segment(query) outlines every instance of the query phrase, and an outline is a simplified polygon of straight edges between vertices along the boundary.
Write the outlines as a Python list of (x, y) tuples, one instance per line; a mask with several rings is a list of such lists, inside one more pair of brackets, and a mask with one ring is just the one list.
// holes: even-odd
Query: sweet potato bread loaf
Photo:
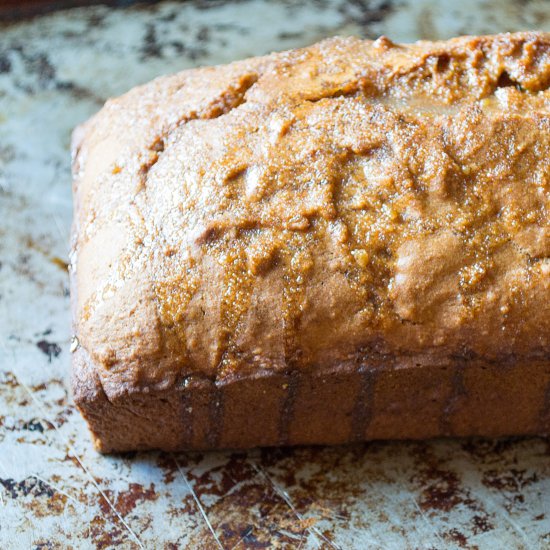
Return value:
[(383, 37), (373, 42), (339, 37), (306, 48), (160, 78), (107, 103), (101, 111), (74, 133), (74, 221), (71, 264), (74, 328), (73, 381), (75, 401), (89, 424), (98, 450), (105, 452), (150, 448), (173, 449), (241, 448), (260, 445), (337, 443), (369, 439), (467, 435), (546, 434), (550, 427), (550, 34), (530, 32), (398, 45)]

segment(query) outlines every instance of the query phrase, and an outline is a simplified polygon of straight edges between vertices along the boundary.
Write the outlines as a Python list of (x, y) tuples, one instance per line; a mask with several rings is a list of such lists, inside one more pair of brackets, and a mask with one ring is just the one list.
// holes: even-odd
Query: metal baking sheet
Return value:
[(66, 267), (71, 209), (69, 146), (71, 129), (98, 109), (105, 99), (161, 74), (307, 44), (333, 34), (375, 37), (383, 33), (399, 41), (534, 28), (550, 30), (550, 4), (545, 1), (456, 2), (352, 0), (285, 1), (249, 0), (233, 2), (195, 0), (179, 4), (168, 2), (114, 8), (99, 6), (57, 12), (23, 21), (0, 23), (0, 549), (39, 548), (383, 548), (550, 548), (550, 442), (544, 439), (468, 440), (369, 443), (345, 447), (280, 449), (200, 454), (143, 453), (104, 457), (93, 451), (83, 422), (72, 405), (67, 382), (70, 359), (70, 331), (68, 285)]

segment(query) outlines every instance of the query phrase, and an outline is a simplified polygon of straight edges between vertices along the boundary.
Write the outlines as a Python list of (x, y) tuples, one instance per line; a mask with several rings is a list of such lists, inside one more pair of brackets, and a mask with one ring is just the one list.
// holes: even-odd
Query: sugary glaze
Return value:
[(419, 362), (437, 363), (438, 358), (465, 357), (505, 363), (522, 357), (547, 358), (550, 353), (550, 35), (531, 32), (397, 46), (384, 37), (374, 42), (336, 38), (302, 49), (217, 67), (188, 71), (152, 82), (106, 104), (102, 111), (75, 134), (75, 225), (72, 263), (76, 287), (75, 328), (80, 344), (92, 358), (107, 395), (114, 396), (134, 388), (167, 388), (195, 373), (216, 380), (263, 370), (321, 369), (380, 355), (419, 357)]

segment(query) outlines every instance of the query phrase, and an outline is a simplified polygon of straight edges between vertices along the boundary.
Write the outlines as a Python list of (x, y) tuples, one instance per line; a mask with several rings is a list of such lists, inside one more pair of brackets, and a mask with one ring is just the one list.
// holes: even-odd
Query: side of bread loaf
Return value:
[(549, 432), (550, 423), (550, 36), (540, 33), (518, 33), (402, 46), (383, 38), (374, 42), (335, 38), (307, 48), (161, 78), (112, 101), (75, 133), (73, 166), (75, 206), (71, 266), (73, 314), (77, 344), (73, 364), (75, 401), (88, 421), (99, 450), (211, 448), (304, 443), (333, 443), (376, 438), (422, 438), (443, 435), (498, 435)]
[(177, 387), (150, 393), (134, 392), (111, 399), (104, 392), (96, 371), (80, 349), (74, 360), (74, 395), (80, 409), (90, 426), (96, 448), (103, 452), (149, 449), (179, 450), (188, 449), (245, 448), (259, 446), (310, 444), (337, 444), (374, 439), (422, 439), (444, 436), (462, 436), (547, 435), (550, 431), (550, 409), (549, 402), (550, 368), (547, 360), (529, 361), (510, 364), (456, 361), (434, 365), (416, 364), (411, 359), (399, 361), (394, 358), (381, 358), (345, 368), (339, 367), (324, 372), (262, 373), (220, 382), (194, 375)]

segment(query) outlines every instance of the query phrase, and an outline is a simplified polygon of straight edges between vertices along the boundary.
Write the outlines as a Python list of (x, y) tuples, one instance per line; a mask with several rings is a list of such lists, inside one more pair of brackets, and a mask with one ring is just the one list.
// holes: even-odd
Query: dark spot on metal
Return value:
[(52, 342), (48, 342), (47, 340), (41, 340), (36, 343), (36, 345), (44, 354), (48, 356), (48, 360), (51, 364), (52, 359), (58, 357), (62, 350), (60, 346), (56, 343)]
[(302, 33), (300, 32), (295, 32), (281, 31), (277, 36), (278, 38), (282, 40), (286, 40), (290, 39), (295, 40), (299, 39), (302, 35)]
[[(194, 6), (199, 9), (204, 10), (214, 9), (223, 5), (227, 4), (227, 0), (194, 0)], [(242, 3), (244, 0), (237, 0), (237, 2)]]
[(155, 26), (151, 23), (146, 25), (146, 31), (140, 51), (142, 59), (155, 58), (163, 58), (163, 53), (162, 47), (158, 42), (156, 30)]
[(175, 20), (177, 16), (177, 10), (174, 10), (170, 11), (164, 15), (158, 17), (158, 20), (164, 22), (170, 22)]
[(163, 479), (164, 483), (168, 484), (173, 482), (176, 478), (178, 471), (177, 464), (175, 463), (173, 458), (170, 454), (161, 452), (158, 456), (156, 463), (163, 473)]
[(44, 432), (44, 427), (40, 421), (40, 420), (36, 419), (32, 419), (22, 425), (22, 429), (25, 430), (32, 431), (36, 431), (42, 433)]
[(223, 465), (210, 468), (194, 476), (192, 464), (188, 465), (187, 475), (199, 500), (203, 502), (206, 512), (224, 547), (231, 548), (239, 542), (249, 548), (275, 547), (295, 544), (300, 541), (305, 528), (283, 499), (274, 489), (267, 479), (254, 468), (248, 457), (248, 453), (233, 453)]
[[(42, 52), (30, 52), (26, 49), (29, 45), (25, 44), (26, 45), (15, 44), (17, 45), (12, 45), (11, 50), (19, 55), (24, 64), (26, 71), (29, 73), (37, 76), (39, 85), (43, 88), (54, 82), (56, 75), (56, 70), (46, 54)], [(32, 93), (32, 90), (28, 90), (23, 87), (24, 91)]]
[[(87, 17), (87, 23), (89, 27), (95, 29), (102, 26), (105, 20), (106, 14), (101, 12), (97, 10), (93, 10)], [(107, 4), (111, 3), (114, 5), (119, 4), (123, 5), (127, 2), (120, 2), (120, 0), (116, 1), (111, 2), (106, 2)]]
[(41, 53), (31, 56), (29, 56), (27, 62), (31, 69), (35, 71), (39, 75), (39, 80), (43, 83), (48, 83), (54, 80), (56, 75), (56, 71), (54, 67), (49, 60), (46, 54)]
[[(103, 491), (107, 497), (113, 504), (116, 510), (124, 517), (134, 510), (138, 503), (146, 501), (154, 501), (158, 499), (154, 484), (152, 482), (147, 489), (140, 484), (134, 483), (130, 483), (127, 490), (117, 492), (109, 490)], [(111, 506), (104, 498), (99, 501), (100, 507), (106, 516), (113, 513)]]
[(488, 457), (501, 455), (514, 448), (520, 440), (520, 438), (514, 437), (504, 439), (472, 438), (467, 439), (462, 442), (462, 449), (469, 454), (475, 459), (483, 460)]
[(32, 495), (32, 496), (37, 498), (42, 497), (52, 498), (54, 496), (55, 492), (50, 486), (41, 480), (31, 476), (19, 481), (17, 481), (11, 478), (0, 479), (0, 484), (5, 490), (11, 498), (15, 499), (24, 496)]
[(0, 54), (0, 73), (9, 73), (12, 67), (11, 62), (8, 57), (4, 54)]
[(465, 535), (459, 531), (455, 527), (446, 533), (446, 538), (449, 538), (459, 546), (463, 548), (471, 548)]
[(489, 521), (487, 516), (475, 515), (473, 518), (473, 525), (474, 523), (473, 532), (474, 534), (483, 533), (494, 529), (494, 526)]
[(495, 470), (490, 470), (484, 473), (482, 480), (483, 485), (490, 488), (496, 489), (500, 491), (506, 491), (517, 494), (517, 498), (523, 496), (518, 494), (526, 487), (533, 483), (536, 483), (539, 479), (537, 473), (527, 474), (526, 470), (513, 469), (503, 471)]
[(469, 493), (462, 483), (457, 473), (445, 466), (436, 456), (432, 447), (427, 443), (422, 442), (416, 445), (412, 450), (416, 463), (417, 472), (412, 479), (419, 484), (420, 496), (419, 505), (424, 510), (439, 510), (445, 512), (449, 512), (458, 505), (463, 505), (478, 514), (482, 511), (478, 503), (470, 497)]
[(179, 55), (179, 54), (183, 54), (186, 52), (186, 48), (184, 44), (180, 41), (174, 40), (175, 41), (170, 41), (168, 44), (173, 51), (175, 53)]
[(248, 461), (234, 454), (230, 458), (222, 467), (210, 469), (200, 476), (194, 477), (195, 483), (195, 491), (199, 497), (203, 494), (222, 496), (225, 495), (237, 482), (252, 479), (256, 476), (256, 472)]
[(424, 509), (437, 509), (445, 511), (449, 511), (462, 501), (458, 493), (459, 486), (459, 482), (457, 477), (454, 473), (446, 471), (439, 471), (435, 477), (422, 492), (422, 498), (419, 505)]
[(89, 89), (75, 83), (71, 81), (57, 81), (56, 84), (56, 89), (62, 92), (65, 92), (71, 95), (74, 99), (83, 100), (87, 100), (91, 101), (99, 106), (105, 102), (105, 99), (99, 96)]
[(127, 532), (123, 527), (119, 527), (116, 521), (116, 517), (109, 506), (110, 513), (107, 517), (111, 523), (111, 526), (103, 515), (96, 515), (91, 521), (87, 530), (85, 531), (84, 536), (92, 541), (94, 547), (101, 550), (121, 546), (127, 544)]
[(339, 10), (344, 15), (346, 20), (354, 23), (362, 27), (365, 35), (370, 36), (368, 26), (374, 23), (378, 23), (382, 22), (390, 15), (394, 12), (397, 7), (392, 0), (385, 0), (381, 2), (373, 2), (370, 0), (351, 0), (353, 1), (343, 3)]
[[(55, 417), (55, 423), (58, 428), (67, 422), (69, 416), (71, 416), (75, 411), (75, 409), (71, 407), (66, 407), (59, 412)], [(62, 406), (67, 399), (63, 398), (57, 401), (58, 406)], [(48, 423), (48, 426), (55, 427), (49, 423)]]
[(128, 451), (126, 452), (120, 453), (118, 456), (121, 458), (128, 460), (134, 460), (138, 453), (136, 452), (138, 451)]
[(210, 31), (208, 27), (202, 26), (197, 33), (196, 38), (197, 41), (202, 42), (206, 42), (209, 40), (210, 36)]

